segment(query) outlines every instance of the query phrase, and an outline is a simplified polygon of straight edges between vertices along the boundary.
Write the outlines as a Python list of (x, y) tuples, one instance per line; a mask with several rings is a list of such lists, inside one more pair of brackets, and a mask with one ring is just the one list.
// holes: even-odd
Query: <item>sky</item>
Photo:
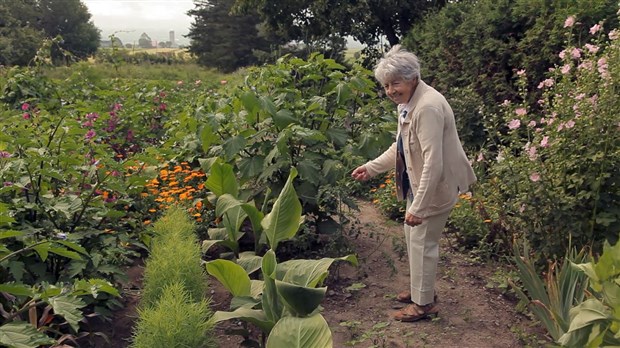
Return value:
[(82, 0), (92, 15), (91, 19), (97, 28), (101, 30), (101, 40), (107, 40), (112, 33), (124, 43), (137, 43), (143, 31), (155, 41), (170, 41), (169, 32), (174, 29), (176, 44), (186, 45), (190, 41), (182, 36), (188, 34), (192, 18), (186, 15), (187, 11), (194, 8), (193, 0)]

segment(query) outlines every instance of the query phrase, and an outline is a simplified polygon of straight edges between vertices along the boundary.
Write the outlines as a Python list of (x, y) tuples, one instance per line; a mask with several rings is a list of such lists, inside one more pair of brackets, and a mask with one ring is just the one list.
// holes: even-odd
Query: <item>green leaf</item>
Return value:
[(23, 236), (25, 233), (21, 231), (11, 230), (2, 230), (4, 231), (0, 231), (0, 239), (13, 238), (11, 237)]
[(76, 332), (79, 330), (79, 326), (78, 322), (83, 318), (82, 312), (78, 309), (86, 305), (83, 300), (74, 296), (66, 295), (60, 295), (49, 298), (47, 302), (52, 306), (55, 314), (60, 315), (65, 319)]
[(36, 348), (43, 345), (51, 345), (56, 344), (55, 340), (39, 332), (29, 323), (14, 321), (15, 322), (10, 322), (0, 326), (0, 344), (4, 345), (10, 348)]
[(219, 322), (232, 319), (240, 319), (254, 324), (261, 329), (264, 333), (269, 333), (273, 327), (275, 323), (270, 322), (266, 317), (264, 312), (260, 310), (256, 310), (245, 307), (241, 307), (232, 312), (216, 311), (213, 315), (214, 322)]
[(264, 287), (262, 297), (262, 307), (268, 319), (275, 323), (280, 319), (283, 313), (284, 307), (277, 292), (274, 277), (277, 263), (274, 251), (270, 249), (264, 254), (262, 262), (262, 271), (264, 278)]
[(325, 258), (318, 260), (307, 260), (303, 259), (291, 260), (278, 264), (275, 278), (283, 281), (302, 286), (309, 287), (315, 287), (323, 281), (328, 274), (328, 269), (334, 261), (346, 261), (354, 265), (357, 265), (357, 259), (355, 255), (351, 254), (344, 257), (333, 259), (335, 258)]
[(291, 171), (285, 185), (275, 203), (270, 213), (265, 216), (261, 223), (269, 242), (271, 249), (275, 250), (280, 241), (291, 238), (297, 233), (300, 225), (303, 221), (301, 204), (298, 199), (293, 186), (293, 180), (297, 175), (297, 170), (291, 167)]
[(248, 157), (240, 159), (238, 163), (239, 171), (242, 178), (252, 178), (256, 177), (261, 173), (265, 160), (265, 156), (253, 156), (248, 158)]
[(262, 257), (255, 254), (256, 253), (251, 251), (248, 251), (240, 253), (237, 263), (244, 269), (247, 274), (250, 274), (261, 268), (262, 262)]
[(207, 262), (206, 269), (209, 274), (214, 277), (234, 296), (250, 296), (251, 283), (248, 275), (241, 266), (231, 261), (222, 259)]
[(318, 313), (310, 317), (300, 318), (290, 316), (285, 317), (278, 321), (271, 331), (267, 341), (266, 348), (329, 348), (333, 347), (332, 335), (328, 325), (323, 316)]
[(272, 114), (272, 118), (274, 122), (274, 123), (278, 129), (283, 129), (287, 127), (289, 125), (293, 123), (297, 123), (298, 121), (297, 119), (291, 111), (287, 109), (280, 109), (282, 110), (278, 110), (276, 114)]
[(81, 260), (81, 256), (77, 253), (66, 249), (67, 248), (59, 247), (49, 247), (48, 251), (52, 253), (72, 259), (77, 260)]
[(234, 197), (238, 197), (238, 185), (233, 171), (233, 167), (229, 164), (216, 161), (211, 167), (209, 176), (205, 184), (206, 187), (213, 192), (216, 196), (220, 196), (226, 193), (230, 194)]
[(287, 309), (296, 316), (300, 316), (305, 317), (316, 311), (323, 300), (327, 289), (327, 287), (319, 288), (314, 288), (301, 286), (285, 282), (279, 280), (275, 280), (275, 283), (278, 294), (282, 297), (284, 303)]
[(33, 246), (33, 248), (39, 255), (42, 261), (46, 261), (49, 251), (51, 244), (50, 242), (47, 242)]
[(247, 142), (246, 138), (240, 135), (237, 135), (226, 140), (222, 145), (226, 159), (230, 160), (242, 150), (243, 150)]
[(202, 149), (205, 153), (206, 152), (208, 151), (210, 146), (215, 142), (217, 142), (220, 138), (213, 130), (213, 129), (210, 125), (206, 124), (205, 124), (200, 131), (200, 137)]
[(23, 284), (0, 284), (0, 292), (5, 292), (13, 295), (20, 296), (26, 296), (31, 297), (33, 296), (33, 292), (31, 287), (27, 285)]
[(80, 245), (76, 243), (64, 240), (57, 240), (56, 242), (65, 246), (80, 253), (84, 255), (89, 255), (85, 248), (84, 248)]

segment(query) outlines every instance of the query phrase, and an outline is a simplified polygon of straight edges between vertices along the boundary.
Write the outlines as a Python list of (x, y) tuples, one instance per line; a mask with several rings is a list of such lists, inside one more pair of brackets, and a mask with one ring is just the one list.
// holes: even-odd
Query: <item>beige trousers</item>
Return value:
[[(435, 279), (439, 257), (439, 240), (451, 211), (424, 219), (422, 224), (413, 227), (408, 225), (404, 224), (405, 238), (407, 247), (410, 272), (410, 284), (411, 298), (413, 302), (419, 305), (425, 305), (433, 302), (434, 296)], [(410, 204), (410, 200), (408, 200), (407, 209)]]

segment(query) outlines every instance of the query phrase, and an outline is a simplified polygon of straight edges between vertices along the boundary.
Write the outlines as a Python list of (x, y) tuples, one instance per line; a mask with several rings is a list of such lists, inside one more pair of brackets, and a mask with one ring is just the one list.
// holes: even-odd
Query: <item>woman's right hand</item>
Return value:
[(363, 165), (358, 167), (351, 173), (352, 178), (358, 181), (365, 181), (370, 179), (370, 175), (368, 173), (367, 169)]

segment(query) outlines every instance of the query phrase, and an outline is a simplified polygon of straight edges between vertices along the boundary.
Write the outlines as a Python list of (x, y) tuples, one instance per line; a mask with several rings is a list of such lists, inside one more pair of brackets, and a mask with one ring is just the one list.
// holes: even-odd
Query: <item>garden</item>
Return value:
[[(620, 345), (620, 188), (620, 31), (597, 24), (588, 28), (588, 39), (570, 36), (577, 19), (569, 16), (563, 26), (568, 38), (559, 56), (561, 63), (549, 68), (542, 80), (533, 82), (526, 67), (514, 70), (516, 95), (489, 111), (465, 92), (449, 97), (455, 110), (475, 110), (458, 125), (479, 180), (469, 193), (461, 195), (449, 221), (442, 246), (440, 302), (445, 314), (416, 326), (389, 321), (393, 295), (406, 283), (400, 232), (404, 205), (395, 199), (393, 173), (362, 184), (349, 179), (352, 169), (381, 153), (393, 141), (396, 124), (395, 108), (380, 93), (370, 70), (355, 62), (340, 63), (316, 53), (304, 59), (286, 55), (273, 64), (249, 68), (227, 75), (186, 71), (186, 77), (160, 72), (160, 79), (131, 78), (127, 66), (110, 59), (101, 66), (84, 62), (65, 68), (51, 67), (48, 47), (42, 47), (30, 67), (0, 67), (0, 345), (11, 347), (129, 346), (134, 347), (414, 347), (432, 345), (544, 346), (591, 347)], [(114, 338), (119, 313), (131, 317), (129, 337)], [(132, 311), (127, 311), (130, 297), (135, 303)]]

